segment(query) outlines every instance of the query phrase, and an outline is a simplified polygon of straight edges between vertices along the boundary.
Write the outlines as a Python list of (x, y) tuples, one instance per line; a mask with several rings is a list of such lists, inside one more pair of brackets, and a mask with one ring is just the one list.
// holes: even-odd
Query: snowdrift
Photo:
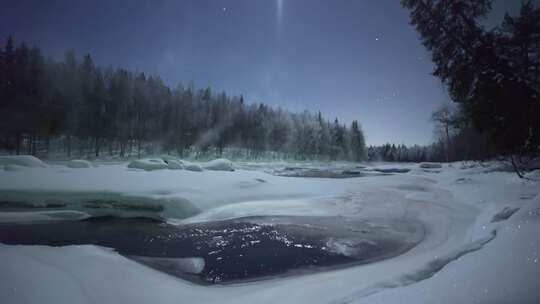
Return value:
[(233, 164), (230, 160), (224, 159), (218, 159), (210, 161), (203, 165), (203, 168), (207, 170), (218, 171), (234, 171), (234, 167)]
[(72, 160), (67, 163), (67, 167), (72, 168), (90, 168), (92, 167), (92, 163), (86, 160), (81, 160), (75, 159), (77, 160)]
[(168, 166), (168, 169), (175, 170), (180, 170), (184, 169), (184, 164), (182, 161), (173, 159), (168, 159), (170, 160), (165, 160)]
[(186, 162), (184, 168), (185, 170), (189, 171), (198, 172), (202, 172), (203, 170), (203, 169), (200, 165), (192, 163), (190, 163)]
[(152, 159), (148, 158), (150, 159), (145, 159), (133, 160), (133, 161), (129, 163), (128, 168), (142, 169), (148, 171), (164, 169), (168, 168), (168, 166), (166, 162), (161, 159)]
[(5, 166), (12, 165), (24, 167), (37, 168), (43, 168), (48, 166), (39, 159), (33, 156), (29, 155), (19, 155), (17, 156), (0, 156), (0, 166), (3, 165)]

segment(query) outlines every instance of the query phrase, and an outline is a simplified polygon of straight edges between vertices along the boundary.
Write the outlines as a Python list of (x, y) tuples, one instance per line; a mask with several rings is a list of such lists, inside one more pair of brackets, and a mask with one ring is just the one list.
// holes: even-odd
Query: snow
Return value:
[[(65, 166), (50, 165), (46, 168), (29, 168), (12, 172), (0, 171), (0, 197), (15, 200), (42, 198), (49, 201), (65, 196), (76, 202), (83, 198), (131, 198), (130, 202), (146, 198), (152, 203), (164, 207), (158, 214), (174, 225), (258, 215), (338, 216), (344, 219), (359, 220), (371, 218), (412, 220), (422, 224), (425, 230), (422, 241), (412, 249), (396, 257), (369, 264), (304, 275), (272, 278), (253, 282), (220, 286), (196, 285), (144, 266), (109, 249), (89, 245), (57, 247), (0, 245), (0, 291), (3, 303), (149, 303), (177, 303), (179, 299), (192, 303), (418, 303), (539, 303), (540, 265), (540, 243), (537, 238), (540, 227), (540, 188), (538, 182), (518, 179), (513, 173), (486, 170), (484, 166), (455, 164), (428, 173), (412, 164), (366, 164), (367, 169), (410, 169), (409, 173), (341, 179), (303, 178), (274, 176), (264, 172), (283, 165), (249, 165), (250, 170), (238, 169), (234, 172), (173, 170), (140, 171), (126, 168), (125, 164), (102, 165), (81, 170), (64, 170)], [(31, 222), (67, 218), (75, 220), (88, 216), (87, 211), (38, 210), (29, 212), (0, 212), (0, 222)], [(165, 267), (171, 263), (195, 273), (204, 267), (204, 260), (194, 259), (157, 261)], [(333, 239), (328, 245), (330, 250), (354, 254), (355, 245), (348, 239)], [(181, 205), (199, 209), (191, 216), (174, 208)], [(497, 215), (502, 215), (498, 221), (491, 221)]]
[(438, 163), (432, 163), (424, 162), (419, 165), (420, 168), (427, 169), (438, 169), (442, 168), (442, 165)]
[(167, 164), (169, 169), (174, 170), (180, 170), (184, 169), (184, 164), (180, 160), (168, 159), (170, 160), (166, 160)]
[(4, 170), (7, 171), (12, 171), (10, 172), (16, 171), (20, 171), (24, 169), (25, 167), (17, 165), (12, 164), (8, 164), (4, 166)]
[(39, 167), (44, 167), (48, 166), (39, 159), (33, 156), (27, 155), (18, 155), (16, 156), (0, 156), (0, 166), (4, 165), (5, 166), (14, 165), (24, 167), (36, 168)]
[(84, 160), (71, 160), (67, 163), (67, 167), (72, 168), (88, 168), (92, 167), (92, 163), (88, 161)]
[(163, 155), (159, 157), (168, 165), (168, 169), (175, 170), (183, 170), (185, 165), (184, 162), (173, 156), (167, 155)]
[(532, 171), (526, 174), (526, 177), (533, 180), (538, 181), (540, 181), (540, 170), (536, 170)]
[(202, 172), (203, 170), (203, 169), (200, 165), (192, 163), (187, 162), (184, 167), (185, 170), (196, 172)]
[(166, 162), (161, 159), (152, 159), (148, 158), (150, 159), (143, 159), (133, 160), (133, 161), (129, 163), (128, 168), (142, 169), (145, 170), (149, 171), (154, 170), (164, 169), (168, 168), (168, 166)]
[(500, 226), (496, 237), (482, 249), (461, 257), (456, 261), (449, 264), (432, 278), (404, 287), (386, 290), (361, 299), (356, 299), (350, 303), (398, 303), (398, 298), (414, 299), (414, 303), (530, 303), (539, 303), (540, 294), (538, 290), (540, 274), (540, 244), (537, 235), (540, 230), (540, 195), (506, 223)]
[(234, 171), (234, 167), (232, 162), (230, 160), (224, 159), (217, 159), (209, 162), (203, 165), (203, 168), (207, 170), (220, 171)]

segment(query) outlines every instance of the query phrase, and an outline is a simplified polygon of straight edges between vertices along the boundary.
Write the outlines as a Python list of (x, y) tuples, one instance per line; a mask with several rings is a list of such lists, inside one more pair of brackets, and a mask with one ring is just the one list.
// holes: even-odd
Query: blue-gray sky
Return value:
[[(75, 0), (57, 1), (1, 0), (0, 13), (0, 39), (12, 34), (17, 42), (23, 41), (40, 46), (47, 55), (60, 59), (67, 49), (74, 49), (79, 55), (90, 53), (98, 65), (122, 67), (137, 71), (160, 75), (169, 85), (193, 81), (196, 87), (210, 86), (217, 91), (224, 90), (231, 94), (243, 94), (249, 102), (262, 102), (296, 111), (309, 110), (322, 112), (325, 117), (332, 119), (336, 117), (347, 123), (355, 119), (360, 121), (366, 134), (368, 144), (381, 144), (387, 142), (411, 144), (426, 144), (432, 140), (432, 126), (429, 120), (430, 114), (439, 104), (449, 99), (438, 79), (430, 75), (433, 68), (429, 55), (419, 41), (417, 33), (408, 23), (408, 12), (401, 7), (398, 0), (159, 0), (152, 1), (138, 0)], [(505, 10), (515, 10), (520, 0), (498, 0), (495, 4), (494, 15), (500, 18)]]

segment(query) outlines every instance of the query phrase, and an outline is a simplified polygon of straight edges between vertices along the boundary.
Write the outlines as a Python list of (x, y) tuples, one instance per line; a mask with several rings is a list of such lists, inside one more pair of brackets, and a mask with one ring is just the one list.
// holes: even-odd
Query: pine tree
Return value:
[(514, 18), (507, 16), (501, 26), (492, 30), (485, 30), (481, 21), (490, 11), (492, 1), (488, 0), (402, 0), (402, 4), (410, 10), (411, 23), (415, 26), (422, 38), (422, 42), (431, 53), (436, 67), (434, 72), (447, 86), (452, 99), (460, 104), (467, 116), (478, 130), (486, 133), (502, 154), (528, 153), (533, 155), (540, 152), (540, 123), (538, 119), (540, 112), (540, 82), (538, 74), (538, 67), (540, 63), (539, 49), (540, 9), (535, 7), (530, 1), (523, 3), (520, 15)]
[(365, 141), (363, 133), (357, 121), (355, 120), (351, 123), (350, 134), (351, 139), (350, 140), (351, 146), (352, 160), (357, 161), (363, 161), (366, 156), (365, 145)]

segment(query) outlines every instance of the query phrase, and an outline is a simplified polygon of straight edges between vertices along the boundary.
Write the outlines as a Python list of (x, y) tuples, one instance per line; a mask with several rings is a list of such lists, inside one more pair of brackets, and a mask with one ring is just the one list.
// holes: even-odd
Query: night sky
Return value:
[[(244, 94), (248, 102), (262, 102), (296, 111), (321, 111), (325, 117), (349, 122), (355, 119), (360, 121), (366, 134), (368, 144), (381, 144), (387, 142), (411, 144), (428, 144), (433, 138), (430, 114), (439, 104), (449, 100), (440, 81), (429, 74), (433, 68), (429, 55), (421, 44), (413, 27), (408, 24), (408, 12), (401, 7), (398, 0), (193, 0), (180, 1), (108, 0), (24, 1), (0, 0), (0, 37), (3, 41), (11, 33), (17, 43), (23, 41), (40, 46), (46, 55), (61, 59), (66, 50), (74, 49), (79, 56), (89, 52), (98, 65), (121, 67), (152, 74), (158, 74), (170, 85), (193, 82), (197, 88), (210, 86), (217, 91), (224, 90), (231, 94)], [(515, 12), (520, 0), (497, 0), (491, 20), (498, 21), (506, 10)]]

